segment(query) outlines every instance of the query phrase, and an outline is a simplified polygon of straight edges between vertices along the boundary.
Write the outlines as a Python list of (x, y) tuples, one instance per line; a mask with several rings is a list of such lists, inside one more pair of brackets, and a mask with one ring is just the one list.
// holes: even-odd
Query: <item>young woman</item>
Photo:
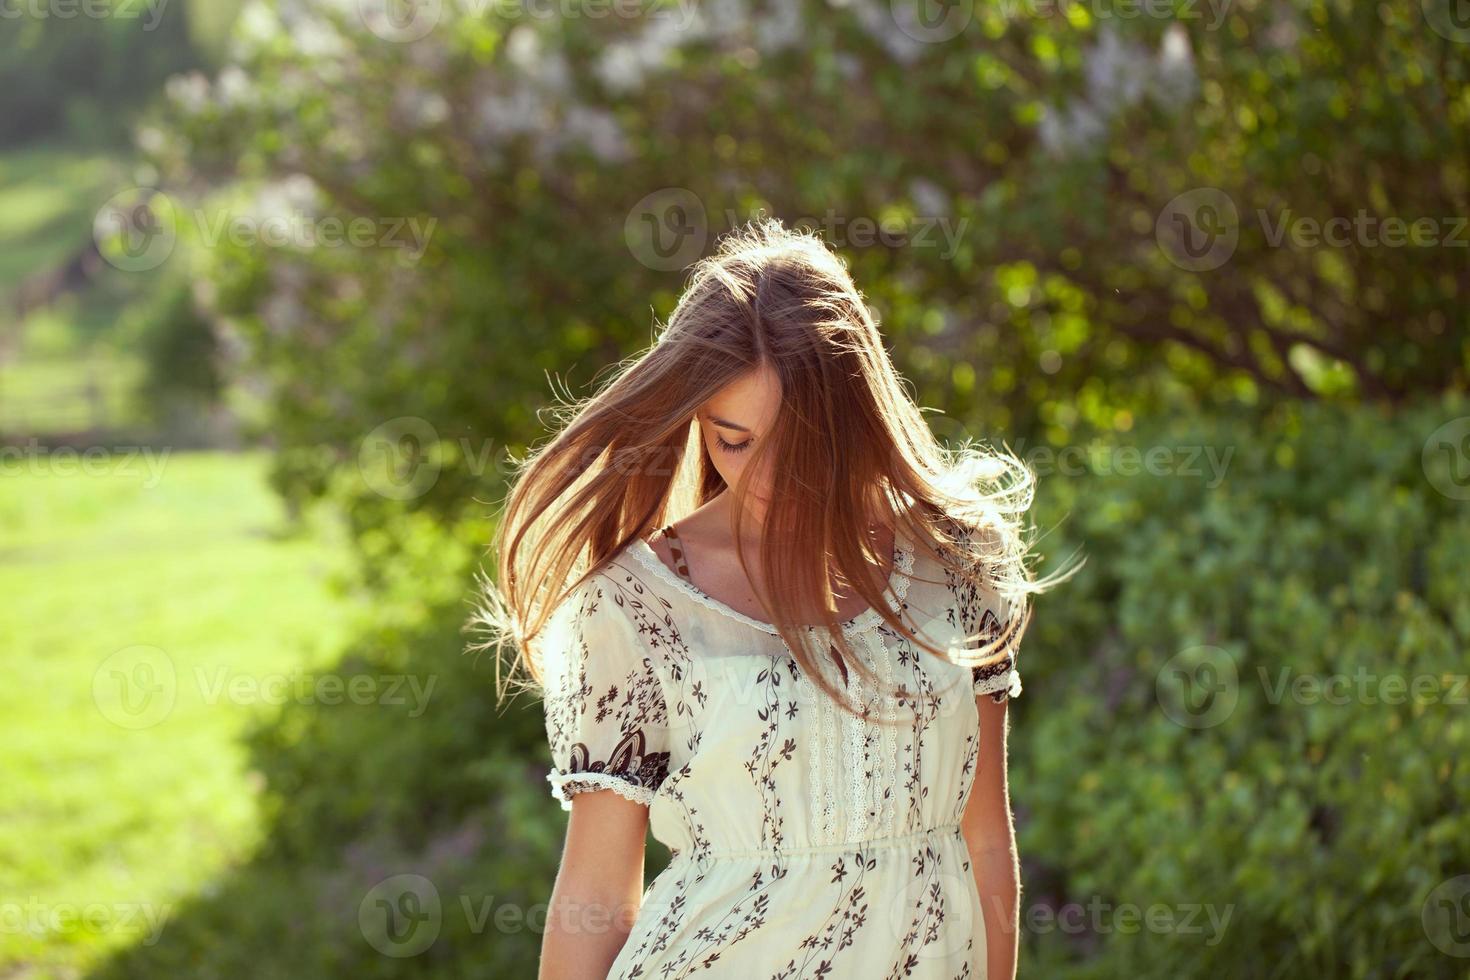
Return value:
[[(541, 978), (944, 978), (1012, 977), (1016, 968), (1019, 879), (1006, 780), (1007, 701), (1021, 692), (1015, 658), (1033, 582), (1020, 523), (1032, 497), (1029, 473), (1013, 458), (976, 449), (942, 450), (892, 367), (873, 317), (840, 260), (820, 241), (767, 220), (730, 235), (700, 264), (658, 341), (574, 412), (558, 436), (529, 460), (508, 499), (498, 535), (498, 587), (489, 586), (485, 620), (543, 692), (552, 794), (571, 815), (542, 949)], [(644, 844), (649, 826), (673, 858), (644, 890)]]

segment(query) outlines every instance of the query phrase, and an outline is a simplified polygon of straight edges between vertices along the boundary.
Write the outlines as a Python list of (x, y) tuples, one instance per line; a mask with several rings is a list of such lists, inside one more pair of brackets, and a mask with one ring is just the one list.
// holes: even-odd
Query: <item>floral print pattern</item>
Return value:
[[(891, 690), (863, 688), (859, 674), (824, 664), (840, 688), (848, 677), (863, 711), (856, 717), (835, 708), (768, 625), (740, 615), (683, 580), (640, 538), (587, 578), (557, 613), (543, 648), (550, 790), (567, 810), (575, 793), (608, 789), (649, 807), (650, 830), (671, 850), (672, 862), (648, 886), (632, 929), (608, 976), (615, 980), (735, 977), (780, 980), (815, 978), (984, 978), (984, 919), (960, 822), (973, 783), (978, 752), (978, 695), (1003, 700), (1021, 691), (1014, 655), (981, 669), (952, 663), (903, 638), (872, 610), (842, 625), (854, 650)], [(997, 595), (941, 573), (897, 540), (888, 599), (929, 640), (958, 650), (970, 634), (998, 635), (1008, 611)]]

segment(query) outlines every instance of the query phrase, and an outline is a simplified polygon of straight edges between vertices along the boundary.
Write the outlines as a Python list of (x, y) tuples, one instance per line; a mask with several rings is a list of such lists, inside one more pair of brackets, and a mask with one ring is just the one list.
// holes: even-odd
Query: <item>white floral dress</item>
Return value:
[[(976, 773), (979, 694), (1001, 700), (1021, 693), (1013, 658), (981, 669), (956, 665), (901, 640), (872, 608), (842, 625), (854, 648), (889, 686), (901, 681), (905, 695), (884, 700), (881, 710), (904, 718), (900, 725), (879, 726), (843, 711), (805, 676), (772, 626), (741, 614), (679, 577), (640, 537), (603, 565), (559, 609), (543, 649), (551, 791), (566, 810), (576, 792), (609, 789), (649, 807), (651, 832), (672, 851), (671, 864), (646, 887), (641, 908), (609, 978), (735, 977), (746, 980), (813, 978), (981, 978), (986, 975), (983, 913), (959, 823)], [(928, 559), (916, 570), (914, 550), (900, 538), (888, 590), (911, 622), (942, 647), (960, 644), (965, 634), (1000, 632), (1007, 606), (998, 595), (978, 591)], [(839, 688), (845, 682), (836, 663), (825, 666)], [(867, 685), (864, 703), (880, 704)]]

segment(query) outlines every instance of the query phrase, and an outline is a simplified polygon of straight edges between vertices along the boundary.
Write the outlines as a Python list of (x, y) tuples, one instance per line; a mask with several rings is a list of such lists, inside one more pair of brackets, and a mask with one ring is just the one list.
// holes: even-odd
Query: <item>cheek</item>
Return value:
[[(712, 430), (706, 430), (703, 434), (705, 447), (713, 466), (727, 485), (734, 486), (750, 466), (753, 453), (729, 453), (720, 447), (717, 434)], [(757, 477), (752, 481), (752, 489), (762, 493), (765, 482)]]
[(706, 429), (703, 433), (703, 438), (706, 451), (714, 467), (726, 484), (733, 485), (743, 468), (743, 462), (739, 454), (730, 454), (720, 448), (717, 437), (712, 430)]

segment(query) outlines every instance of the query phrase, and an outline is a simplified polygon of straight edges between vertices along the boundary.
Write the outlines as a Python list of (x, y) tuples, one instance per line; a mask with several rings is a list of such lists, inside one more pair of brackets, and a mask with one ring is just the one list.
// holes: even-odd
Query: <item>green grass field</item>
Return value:
[(108, 198), (129, 185), (126, 163), (111, 154), (73, 150), (63, 146), (41, 146), (0, 154), (0, 239), (6, 246), (0, 253), (0, 296), (10, 293), (26, 276), (63, 261), (90, 236), (94, 213)]
[(178, 455), (93, 462), (83, 474), (79, 461), (2, 459), (0, 490), (0, 627), (10, 679), (0, 694), (0, 736), (5, 747), (5, 776), (0, 781), (0, 977), (78, 977), (116, 948), (149, 942), (176, 902), (211, 890), (211, 883), (248, 859), (259, 841), (258, 776), (249, 771), (240, 737), (250, 722), (275, 714), (280, 698), (298, 696), (289, 678), (337, 662), (353, 611), (331, 586), (340, 553), (325, 531), (287, 535), (278, 504), (265, 485), (263, 456)]

